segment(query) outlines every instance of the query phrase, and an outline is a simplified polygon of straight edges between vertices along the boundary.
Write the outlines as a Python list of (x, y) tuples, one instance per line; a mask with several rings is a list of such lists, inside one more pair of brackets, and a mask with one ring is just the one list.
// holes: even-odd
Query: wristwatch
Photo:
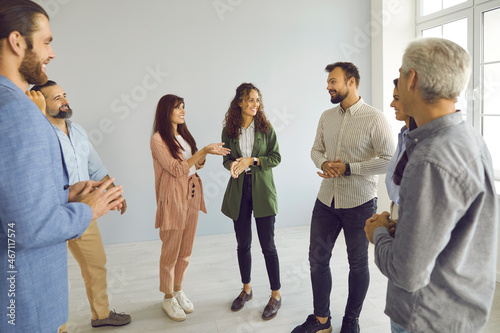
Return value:
[(348, 163), (346, 164), (344, 165), (346, 165), (346, 169), (344, 175), (345, 176), (350, 176), (351, 174), (350, 164)]
[(258, 164), (258, 159), (259, 158), (255, 157), (253, 159), (253, 166), (257, 166)]

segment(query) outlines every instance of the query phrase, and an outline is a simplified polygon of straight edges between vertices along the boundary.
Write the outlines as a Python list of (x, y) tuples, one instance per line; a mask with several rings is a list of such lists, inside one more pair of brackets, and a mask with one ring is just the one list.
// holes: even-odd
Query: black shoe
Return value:
[(238, 297), (234, 300), (231, 306), (231, 311), (235, 312), (241, 310), (246, 302), (252, 299), (253, 295), (253, 290), (251, 290), (250, 294), (247, 294), (243, 289), (242, 291)]
[(329, 318), (325, 324), (321, 324), (317, 318), (313, 315), (309, 315), (306, 321), (301, 325), (296, 327), (292, 332), (293, 333), (331, 333), (332, 331), (331, 320), (330, 322), (331, 317), (327, 317)]
[(279, 301), (271, 297), (263, 312), (262, 317), (262, 319), (267, 320), (273, 319), (277, 314), (281, 306), (281, 297)]
[(117, 313), (114, 311), (110, 311), (110, 315), (107, 318), (103, 319), (92, 319), (90, 324), (94, 327), (107, 326), (122, 326), (126, 325), (130, 323), (131, 319), (130, 315), (122, 313)]
[(343, 319), (342, 326), (340, 333), (359, 333), (360, 331), (359, 323), (358, 318), (353, 318), (345, 317), (344, 315)]

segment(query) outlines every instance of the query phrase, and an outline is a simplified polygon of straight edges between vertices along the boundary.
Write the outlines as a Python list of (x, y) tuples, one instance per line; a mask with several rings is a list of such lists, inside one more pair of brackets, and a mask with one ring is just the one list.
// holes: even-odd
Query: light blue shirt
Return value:
[(68, 129), (69, 137), (60, 129), (57, 126), (53, 125), (59, 140), (63, 154), (63, 158), (66, 165), (69, 177), (69, 184), (72, 185), (80, 181), (84, 181), (88, 180), (99, 181), (107, 175), (108, 175), (108, 171), (103, 165), (99, 156), (90, 142), (84, 129), (79, 124), (73, 123), (69, 120), (65, 120)]
[(395, 184), (392, 178), (397, 165), (405, 150), (405, 146), (409, 130), (406, 125), (401, 128), (400, 134), (399, 132), (398, 137), (398, 145), (394, 154), (389, 162), (387, 170), (385, 181), (389, 198), (395, 203), (399, 205), (399, 186)]

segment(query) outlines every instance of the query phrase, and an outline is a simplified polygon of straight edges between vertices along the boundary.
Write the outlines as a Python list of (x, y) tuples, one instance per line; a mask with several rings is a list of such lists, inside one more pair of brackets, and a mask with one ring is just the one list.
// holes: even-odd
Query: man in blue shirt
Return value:
[[(52, 37), (47, 13), (36, 3), (26, 0), (1, 0), (0, 5), (0, 244), (0, 307), (4, 311), (0, 319), (0, 332), (29, 332), (54, 333), (68, 318), (67, 240), (79, 237), (87, 228), (91, 220), (98, 218), (119, 205), (123, 199), (115, 199), (122, 193), (121, 186), (105, 191), (113, 180), (101, 184), (89, 181), (69, 186), (67, 173), (61, 157), (61, 151), (57, 137), (50, 124), (37, 107), (25, 94), (31, 84), (43, 84), (48, 80), (44, 69), (55, 56), (51, 46)], [(96, 190), (89, 192), (98, 185)]]
[[(40, 91), (46, 99), (46, 115), (55, 130), (62, 148), (63, 156), (68, 172), (70, 184), (86, 180), (100, 181), (111, 179), (99, 156), (90, 142), (84, 129), (80, 125), (73, 123), (68, 119), (72, 116), (72, 111), (63, 89), (56, 82), (48, 80), (44, 85), (35, 85), (30, 91)], [(106, 257), (99, 229), (96, 220), (92, 220), (89, 226), (80, 238), (69, 241), (67, 245), (80, 266), (85, 285), (92, 315), (91, 323), (93, 327), (106, 326), (121, 326), (130, 323), (131, 317), (126, 314), (120, 314), (109, 310), (109, 305), (107, 293), (106, 270)], [(121, 208), (121, 214), (125, 213), (127, 207), (125, 199)], [(110, 188), (115, 186), (112, 182)]]

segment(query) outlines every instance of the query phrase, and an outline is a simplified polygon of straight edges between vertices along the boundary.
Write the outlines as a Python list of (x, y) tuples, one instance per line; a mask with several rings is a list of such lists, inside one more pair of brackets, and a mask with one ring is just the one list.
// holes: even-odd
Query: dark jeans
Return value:
[(368, 289), (370, 278), (368, 264), (368, 242), (364, 230), (365, 222), (377, 211), (377, 197), (359, 206), (348, 209), (335, 209), (333, 199), (330, 208), (317, 199), (314, 207), (311, 224), (309, 256), (313, 294), (314, 315), (327, 318), (330, 314), (330, 296), (332, 285), (332, 278), (329, 264), (333, 247), (342, 228), (345, 239), (350, 270), (348, 279), (349, 291), (345, 312), (345, 316), (352, 318), (358, 318)]
[[(238, 220), (234, 221), (234, 227), (236, 236), (238, 260), (242, 283), (247, 285), (251, 280), (251, 246), (252, 238), (251, 217), (253, 209), (251, 175), (245, 175), (242, 198)], [(275, 215), (265, 217), (255, 218), (260, 245), (265, 259), (266, 267), (270, 283), (271, 290), (279, 290), (281, 287), (280, 281), (279, 262), (277, 250), (274, 241), (274, 235)]]

